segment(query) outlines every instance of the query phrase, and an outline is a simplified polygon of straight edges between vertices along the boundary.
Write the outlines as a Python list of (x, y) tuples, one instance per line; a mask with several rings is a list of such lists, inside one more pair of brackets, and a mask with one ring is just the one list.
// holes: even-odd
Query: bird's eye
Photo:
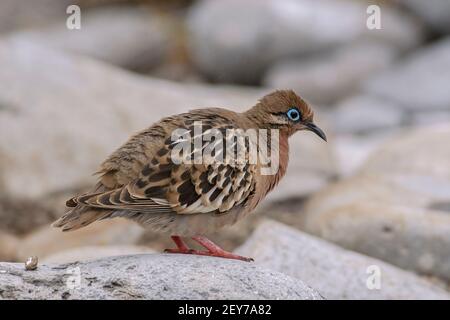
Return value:
[(300, 120), (300, 113), (296, 108), (292, 108), (287, 111), (287, 117), (291, 120), (296, 122)]

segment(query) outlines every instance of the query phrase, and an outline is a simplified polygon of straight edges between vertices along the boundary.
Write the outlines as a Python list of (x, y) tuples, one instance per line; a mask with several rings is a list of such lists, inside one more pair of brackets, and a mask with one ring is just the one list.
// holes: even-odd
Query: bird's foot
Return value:
[(230, 252), (224, 250), (218, 246), (210, 240), (203, 236), (196, 236), (192, 238), (194, 240), (207, 249), (206, 251), (197, 250), (189, 249), (179, 236), (172, 236), (172, 239), (178, 247), (175, 249), (166, 249), (165, 252), (168, 253), (191, 254), (207, 256), (222, 257), (222, 258), (233, 259), (249, 262), (254, 261), (252, 258), (250, 258), (234, 254)]

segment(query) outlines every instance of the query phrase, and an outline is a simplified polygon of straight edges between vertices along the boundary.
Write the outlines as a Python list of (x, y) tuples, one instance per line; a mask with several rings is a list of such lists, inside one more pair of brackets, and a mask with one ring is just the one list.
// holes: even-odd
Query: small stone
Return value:
[(32, 256), (27, 259), (25, 263), (25, 268), (27, 271), (36, 270), (38, 265), (38, 257), (36, 256)]

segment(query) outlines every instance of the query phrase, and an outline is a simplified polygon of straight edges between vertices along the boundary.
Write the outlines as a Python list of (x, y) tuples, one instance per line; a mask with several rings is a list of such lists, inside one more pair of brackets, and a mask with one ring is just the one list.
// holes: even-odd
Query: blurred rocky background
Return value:
[[(0, 0), (0, 261), (23, 262), (30, 256), (38, 256), (42, 263), (62, 263), (93, 260), (104, 257), (160, 251), (171, 244), (168, 238), (143, 229), (134, 223), (118, 219), (95, 224), (73, 233), (62, 233), (49, 227), (50, 223), (64, 212), (65, 199), (89, 186), (99, 163), (132, 134), (164, 116), (200, 107), (222, 106), (239, 111), (253, 105), (258, 98), (276, 88), (292, 88), (315, 106), (317, 123), (326, 130), (329, 140), (327, 145), (308, 133), (297, 134), (291, 141), (290, 167), (282, 183), (248, 219), (211, 237), (226, 248), (254, 256), (257, 264), (302, 281), (326, 298), (449, 298), (450, 260), (450, 1), (444, 0), (266, 0), (135, 0)], [(379, 264), (383, 276), (381, 291), (370, 291), (365, 287), (366, 267)], [(66, 8), (72, 4), (81, 7), (81, 30), (68, 30)], [(372, 4), (381, 6), (381, 30), (366, 27), (367, 7)], [(11, 297), (0, 289), (0, 297)]]

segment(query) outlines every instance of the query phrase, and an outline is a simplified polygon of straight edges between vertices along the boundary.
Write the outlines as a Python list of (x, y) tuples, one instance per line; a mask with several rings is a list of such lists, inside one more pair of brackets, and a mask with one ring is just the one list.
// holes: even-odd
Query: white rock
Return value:
[(313, 196), (306, 205), (303, 224), (305, 230), (347, 247), (384, 260), (408, 269), (449, 279), (450, 271), (450, 258), (448, 248), (450, 244), (450, 217), (447, 212), (450, 207), (450, 168), (449, 163), (450, 153), (446, 143), (450, 137), (450, 125), (442, 125), (405, 132), (397, 138), (387, 142), (375, 151), (360, 169), (360, 173), (356, 177), (331, 185)]
[(304, 281), (309, 285), (315, 288), (327, 299), (450, 299), (450, 294), (413, 274), (397, 268), (379, 260), (346, 250), (339, 247), (276, 222), (267, 220), (261, 224), (244, 245), (237, 250), (238, 253), (253, 256), (257, 264), (267, 268), (281, 272)]
[(356, 202), (346, 206), (340, 206), (320, 214), (310, 211), (306, 214), (305, 230), (320, 237), (336, 243), (346, 248), (386, 261), (402, 268), (418, 272), (424, 274), (437, 276), (450, 281), (450, 259), (449, 255), (450, 239), (450, 216), (444, 212), (420, 209), (408, 206), (397, 206), (382, 204), (376, 202), (363, 201), (365, 202)]
[[(148, 299), (162, 300), (171, 299), (180, 300), (193, 299), (197, 300), (220, 299), (321, 299), (320, 295), (301, 281), (277, 272), (264, 269), (252, 263), (226, 259), (186, 255), (134, 255), (109, 258), (83, 263), (41, 265), (33, 272), (24, 270), (23, 264), (0, 263), (0, 298), (7, 299)], [(74, 281), (79, 274), (81, 282)]]
[(408, 18), (388, 8), (383, 8), (383, 28), (379, 30), (369, 30), (366, 26), (367, 6), (356, 1), (308, 0), (271, 0), (262, 2), (255, 0), (199, 1), (193, 8), (188, 17), (190, 48), (193, 61), (202, 72), (215, 80), (231, 82), (257, 82), (267, 67), (276, 61), (301, 54), (309, 53), (339, 45), (348, 44), (357, 39), (375, 39), (389, 43), (403, 49), (416, 45), (420, 40), (417, 24)]
[(370, 96), (358, 95), (347, 99), (338, 104), (332, 115), (334, 127), (337, 133), (341, 133), (348, 134), (348, 133), (359, 134), (369, 133), (373, 131), (391, 129), (400, 126), (404, 118), (402, 111), (396, 105), (389, 101)]
[(384, 143), (389, 139), (396, 135), (395, 129), (391, 131), (387, 130), (383, 130), (366, 135), (342, 134), (337, 135), (333, 141), (335, 157), (337, 162), (338, 172), (341, 177), (349, 177), (357, 174), (370, 156), (374, 152)]
[(74, 0), (33, 0), (31, 5), (29, 0), (2, 0), (0, 3), (0, 32), (7, 32), (17, 30), (15, 29), (27, 28), (46, 25), (51, 21), (59, 19), (63, 16), (68, 17), (65, 15), (66, 9), (69, 5), (74, 4)]
[(450, 148), (448, 148), (448, 139), (450, 139), (450, 124), (443, 124), (441, 125), (435, 125), (414, 130), (408, 130), (395, 139), (393, 139), (382, 146), (371, 156), (362, 168), (362, 172), (367, 174), (384, 175), (396, 183), (410, 189), (428, 196), (443, 200), (450, 200), (450, 168), (449, 164), (450, 154)]
[(59, 21), (43, 28), (36, 28), (18, 33), (14, 37), (19, 37), (55, 48), (68, 50), (93, 57), (118, 66), (136, 70), (146, 70), (161, 63), (169, 47), (169, 36), (161, 18), (151, 11), (140, 8), (126, 7), (116, 7), (102, 8), (83, 11), (82, 20), (82, 30), (68, 30), (65, 20)]
[(413, 111), (420, 110), (424, 111), (437, 110), (450, 110), (450, 91), (447, 84), (450, 82), (450, 38), (445, 38), (438, 42), (415, 52), (388, 70), (367, 80), (364, 86), (366, 92), (379, 97), (391, 100), (406, 110)]
[(358, 91), (362, 81), (378, 72), (387, 68), (394, 59), (397, 53), (395, 49), (382, 43), (372, 42), (357, 43), (348, 45), (328, 54), (317, 54), (310, 58), (306, 58), (289, 61), (282, 61), (276, 64), (267, 71), (264, 82), (268, 87), (290, 87), (299, 92), (305, 97), (316, 103), (323, 104), (332, 104)]

